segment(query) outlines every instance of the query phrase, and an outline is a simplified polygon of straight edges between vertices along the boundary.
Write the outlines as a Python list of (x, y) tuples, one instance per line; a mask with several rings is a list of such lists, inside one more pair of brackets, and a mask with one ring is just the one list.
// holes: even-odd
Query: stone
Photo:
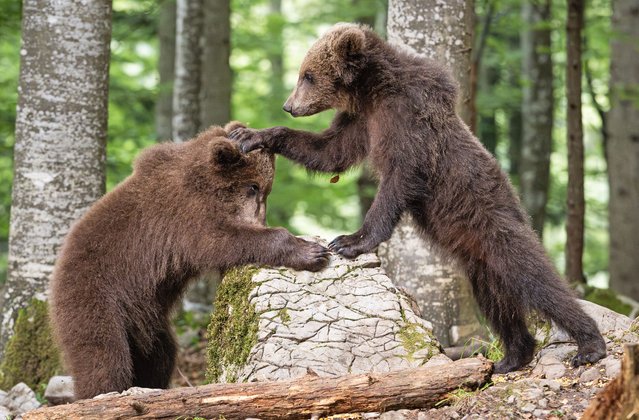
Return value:
[(35, 394), (26, 384), (21, 382), (15, 385), (7, 394), (5, 401), (7, 402), (6, 407), (16, 416), (20, 415), (26, 412), (37, 408), (41, 405), (38, 401)]
[(536, 408), (536, 406), (530, 402), (525, 404), (520, 408), (522, 412), (526, 413), (530, 413), (534, 411)]
[(561, 385), (558, 381), (551, 379), (541, 379), (540, 381), (540, 385), (544, 387), (546, 387), (553, 391), (558, 391), (561, 389)]
[(542, 398), (537, 401), (537, 405), (541, 408), (546, 408), (548, 405), (548, 399), (544, 398)]
[(549, 355), (545, 355), (540, 358), (538, 363), (533, 370), (532, 374), (539, 377), (544, 377), (547, 379), (556, 379), (564, 376), (566, 371), (566, 367), (556, 357)]
[(54, 376), (49, 381), (45, 390), (44, 397), (51, 405), (58, 405), (73, 402), (75, 398), (74, 399), (73, 379), (69, 376)]
[(0, 390), (0, 406), (4, 406), (5, 405), (6, 395), (7, 397), (7, 392)]
[[(442, 352), (440, 344), (433, 336), (431, 324), (418, 316), (412, 308), (411, 300), (391, 282), (384, 272), (376, 255), (371, 252), (350, 260), (332, 254), (328, 267), (317, 273), (279, 268), (250, 269), (242, 272), (249, 282), (228, 275), (220, 287), (209, 332), (214, 339), (209, 344), (209, 379), (218, 382), (232, 382), (278, 380), (299, 377), (310, 373), (321, 376), (337, 376), (351, 373), (386, 372), (418, 367), (437, 356), (433, 364), (451, 362)], [(226, 356), (224, 352), (229, 345), (233, 347), (237, 329), (244, 331), (254, 331), (254, 335), (244, 339), (243, 349), (238, 347), (233, 358)], [(229, 291), (242, 290), (244, 302), (229, 299)], [(246, 322), (237, 324), (236, 316), (247, 316)], [(220, 303), (221, 296), (228, 301)]]
[(12, 412), (6, 407), (2, 405), (0, 405), (0, 419), (8, 419), (12, 418)]
[(549, 414), (549, 410), (537, 409), (533, 411), (533, 417), (538, 418), (547, 418), (545, 417)]
[(612, 378), (616, 377), (620, 374), (621, 368), (621, 361), (613, 356), (611, 355), (602, 360), (601, 365), (602, 363), (605, 369), (605, 374), (608, 378)]
[(580, 375), (579, 379), (581, 383), (588, 382), (589, 382), (597, 380), (601, 378), (601, 373), (600, 373), (598, 368), (594, 367), (591, 367), (587, 369)]
[(419, 410), (413, 410), (403, 409), (401, 410), (396, 410), (385, 412), (380, 414), (379, 419), (382, 420), (415, 420), (418, 418), (418, 414)]
[[(585, 300), (577, 300), (581, 307), (595, 322), (600, 332), (605, 334), (621, 330), (626, 331), (630, 329), (632, 323), (632, 319), (625, 315), (618, 313), (607, 308)], [(574, 341), (569, 335), (552, 323), (551, 328), (537, 328), (535, 338), (543, 343)]]

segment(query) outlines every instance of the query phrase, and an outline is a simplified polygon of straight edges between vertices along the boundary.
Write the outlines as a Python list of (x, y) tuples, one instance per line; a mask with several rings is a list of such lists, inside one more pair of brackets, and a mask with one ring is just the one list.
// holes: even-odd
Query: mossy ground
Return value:
[(20, 310), (16, 320), (14, 334), (7, 344), (4, 357), (0, 366), (0, 389), (7, 390), (20, 382), (24, 382), (32, 389), (37, 389), (39, 385), (45, 383), (53, 376), (60, 373), (62, 369), (58, 350), (53, 341), (49, 321), (46, 302), (34, 298), (28, 307)]
[(208, 329), (207, 366), (207, 382), (217, 382), (223, 379), (227, 382), (237, 382), (237, 374), (248, 358), (250, 351), (257, 341), (258, 319), (254, 306), (249, 303), (248, 298), (251, 291), (256, 285), (251, 279), (259, 269), (255, 267), (244, 267), (231, 270), (227, 272), (217, 292), (214, 309)]
[(604, 289), (587, 286), (586, 285), (584, 299), (597, 304), (608, 308), (618, 313), (629, 315), (632, 310), (632, 306), (629, 305), (622, 302), (612, 290), (608, 289)]

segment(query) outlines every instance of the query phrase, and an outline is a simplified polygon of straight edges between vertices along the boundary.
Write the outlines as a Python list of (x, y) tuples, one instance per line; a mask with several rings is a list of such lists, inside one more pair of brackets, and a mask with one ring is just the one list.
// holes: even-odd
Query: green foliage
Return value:
[[(237, 374), (248, 358), (250, 351), (257, 341), (258, 317), (253, 306), (248, 299), (249, 294), (256, 285), (252, 280), (253, 275), (259, 270), (254, 267), (244, 267), (231, 270), (225, 274), (224, 279), (218, 289), (214, 305), (214, 309), (208, 329), (207, 366), (206, 376), (208, 381), (215, 382), (224, 379), (228, 382), (236, 382)], [(226, 372), (225, 378), (221, 377)]]
[(24, 382), (32, 389), (36, 389), (40, 384), (45, 383), (53, 376), (61, 372), (61, 364), (58, 351), (52, 339), (47, 310), (47, 303), (34, 298), (28, 307), (20, 310), (15, 323), (14, 334), (7, 344), (4, 358), (0, 367), (0, 389), (9, 389), (20, 382)]
[[(281, 10), (276, 9), (277, 2), (269, 0), (231, 0), (232, 45), (231, 62), (233, 73), (232, 116), (256, 128), (284, 125), (294, 128), (318, 131), (328, 126), (332, 113), (327, 112), (313, 117), (294, 119), (281, 110), (281, 105), (297, 80), (297, 70), (305, 52), (321, 32), (338, 21), (357, 21), (372, 24), (382, 33), (384, 26), (380, 11), (386, 9), (386, 0), (288, 0), (281, 2)], [(109, 190), (131, 173), (131, 162), (142, 148), (155, 143), (155, 102), (159, 88), (157, 68), (158, 51), (157, 28), (159, 0), (114, 0), (113, 33), (110, 78), (107, 165), (107, 186)], [(488, 145), (496, 145), (496, 155), (505, 168), (509, 168), (510, 118), (521, 103), (521, 57), (519, 35), (522, 26), (519, 0), (477, 0), (477, 36), (481, 33), (488, 9), (494, 11), (479, 69), (477, 103), (482, 140)], [(298, 234), (317, 234), (329, 238), (335, 235), (355, 231), (362, 222), (356, 182), (360, 172), (358, 168), (342, 176), (337, 184), (328, 183), (332, 174), (309, 176), (306, 170), (278, 157), (275, 185), (269, 200), (269, 223), (287, 228)], [(19, 65), (21, 2), (0, 0), (0, 173), (0, 286), (5, 279), (13, 158), (13, 151)], [(584, 83), (584, 119), (586, 166), (586, 220), (584, 268), (587, 277), (599, 286), (606, 286), (608, 258), (606, 163), (603, 154), (599, 115), (595, 111), (588, 88)], [(554, 60), (556, 109), (550, 192), (544, 241), (559, 269), (563, 268), (566, 183), (565, 97), (565, 3), (553, 3), (553, 18), (543, 24), (553, 29), (552, 51)], [(588, 0), (586, 10), (584, 61), (591, 73), (595, 96), (604, 108), (608, 106), (609, 55), (611, 0)], [(272, 65), (282, 58), (282, 72)]]

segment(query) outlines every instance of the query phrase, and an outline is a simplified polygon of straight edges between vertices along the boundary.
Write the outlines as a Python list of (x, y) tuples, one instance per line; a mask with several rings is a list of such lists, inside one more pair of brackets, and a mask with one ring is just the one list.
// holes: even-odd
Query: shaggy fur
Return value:
[(294, 237), (284, 229), (265, 228), (265, 202), (273, 184), (274, 156), (260, 151), (242, 156), (235, 144), (226, 139), (226, 130), (214, 126), (193, 140), (181, 144), (165, 143), (146, 149), (137, 160), (131, 176), (99, 201), (75, 224), (66, 238), (56, 266), (51, 286), (51, 321), (66, 364), (74, 378), (76, 397), (81, 399), (112, 391), (122, 391), (132, 386), (167, 388), (173, 370), (176, 346), (170, 324), (171, 311), (191, 279), (206, 271), (253, 263), (316, 271), (326, 266), (329, 251), (317, 244)]
[(237, 129), (229, 136), (239, 141), (244, 151), (265, 147), (316, 171), (341, 172), (368, 157), (380, 179), (378, 193), (358, 233), (337, 237), (329, 247), (348, 258), (371, 250), (389, 238), (401, 215), (409, 211), (425, 235), (459, 260), (466, 270), (478, 303), (505, 347), (505, 356), (494, 369), (501, 373), (516, 370), (531, 361), (536, 343), (526, 327), (525, 315), (533, 309), (554, 321), (577, 341), (579, 349), (573, 360), (574, 366), (596, 361), (605, 355), (605, 343), (592, 319), (583, 312), (552, 266), (508, 180), (495, 159), (472, 134), (455, 112), (457, 85), (448, 70), (437, 62), (418, 57), (389, 44), (365, 27), (339, 23), (313, 45), (302, 63), (296, 88), (283, 107), (294, 116), (311, 115), (332, 107), (338, 110), (330, 128), (318, 134), (277, 127), (261, 130)]

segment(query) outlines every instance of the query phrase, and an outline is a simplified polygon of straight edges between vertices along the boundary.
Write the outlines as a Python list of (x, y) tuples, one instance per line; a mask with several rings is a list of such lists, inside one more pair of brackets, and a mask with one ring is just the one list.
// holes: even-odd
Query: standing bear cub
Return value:
[(296, 88), (284, 105), (284, 110), (296, 117), (311, 115), (333, 107), (337, 112), (331, 126), (318, 134), (277, 127), (260, 130), (240, 128), (230, 133), (245, 152), (264, 147), (317, 171), (341, 172), (368, 157), (380, 180), (378, 192), (360, 230), (353, 234), (338, 237), (328, 247), (349, 258), (371, 250), (389, 237), (404, 211), (412, 215), (423, 234), (459, 260), (467, 273), (480, 307), (504, 345), (506, 355), (494, 368), (499, 373), (515, 370), (531, 361), (536, 343), (526, 327), (526, 314), (533, 309), (554, 321), (577, 341), (578, 351), (572, 361), (574, 366), (596, 361), (606, 355), (605, 343), (593, 320), (584, 313), (552, 266), (508, 180), (491, 154), (484, 149), (455, 112), (457, 85), (447, 69), (434, 61), (418, 57), (387, 43), (366, 27), (350, 24), (337, 24), (311, 47), (302, 63)]
[[(133, 386), (166, 389), (173, 371), (176, 348), (169, 315), (190, 280), (207, 270), (228, 268), (251, 263), (316, 271), (327, 265), (329, 251), (320, 245), (297, 238), (283, 228), (265, 228), (266, 199), (273, 181), (274, 156), (263, 151), (242, 155), (234, 143), (225, 138), (227, 132), (219, 127), (213, 127), (191, 140), (182, 144), (166, 143), (146, 149), (137, 160), (132, 175), (100, 200), (74, 225), (66, 238), (56, 265), (51, 286), (51, 317), (54, 333), (75, 383), (75, 397), (81, 399), (112, 391), (121, 391)], [(235, 122), (226, 128), (238, 127)]]

